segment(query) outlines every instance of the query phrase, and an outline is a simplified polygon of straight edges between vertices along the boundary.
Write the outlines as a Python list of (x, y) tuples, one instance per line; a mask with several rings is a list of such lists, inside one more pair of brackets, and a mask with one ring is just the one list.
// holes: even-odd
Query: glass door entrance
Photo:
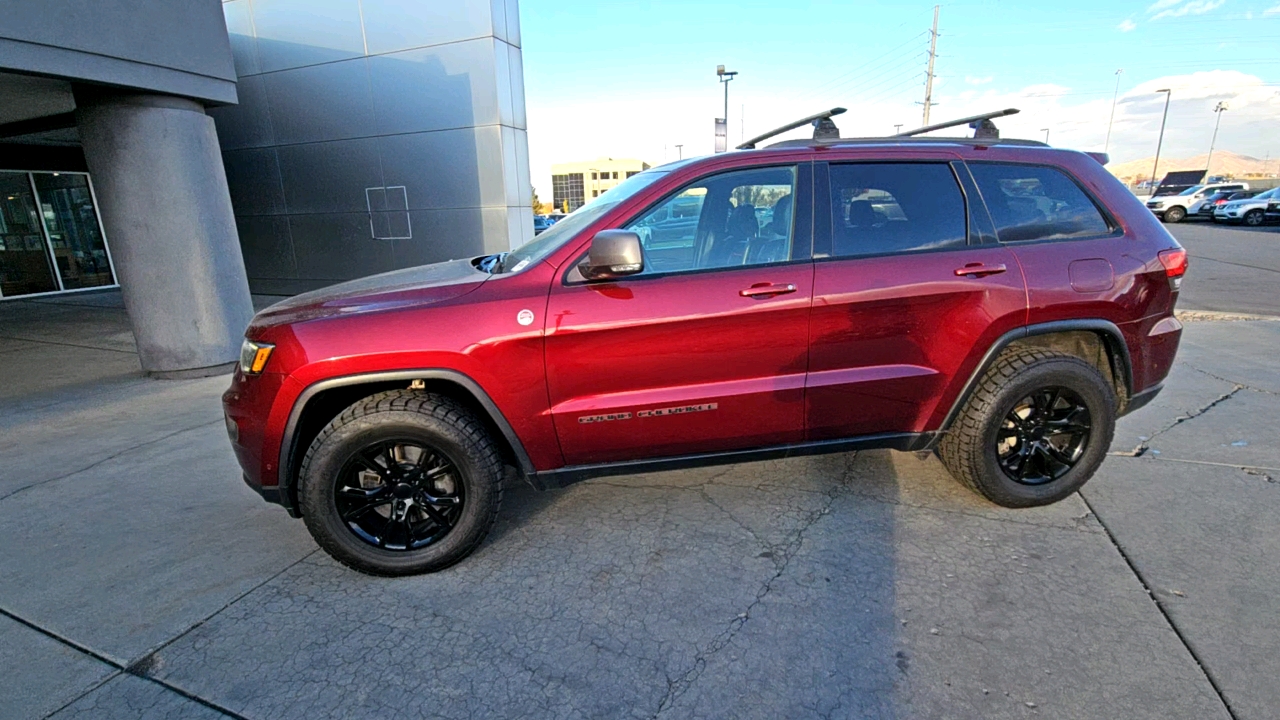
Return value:
[(100, 225), (88, 176), (82, 173), (0, 171), (0, 298), (115, 285), (109, 254)]

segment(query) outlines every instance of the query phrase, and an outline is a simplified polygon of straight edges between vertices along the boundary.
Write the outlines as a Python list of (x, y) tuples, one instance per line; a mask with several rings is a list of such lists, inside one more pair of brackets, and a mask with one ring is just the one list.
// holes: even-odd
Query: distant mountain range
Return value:
[[(1213, 155), (1211, 171), (1213, 175), (1229, 175), (1235, 178), (1264, 177), (1275, 177), (1280, 168), (1280, 158), (1274, 158), (1269, 161), (1218, 149)], [(1108, 170), (1118, 178), (1130, 184), (1147, 179), (1151, 174), (1154, 156), (1107, 166)], [(1166, 173), (1173, 171), (1204, 169), (1208, 158), (1207, 153), (1187, 158), (1171, 158), (1161, 157), (1156, 175), (1161, 178)]]

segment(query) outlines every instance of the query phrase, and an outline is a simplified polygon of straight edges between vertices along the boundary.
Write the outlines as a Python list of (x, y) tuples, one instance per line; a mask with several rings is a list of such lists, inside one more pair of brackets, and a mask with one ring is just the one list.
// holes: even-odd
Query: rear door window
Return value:
[(830, 165), (830, 194), (832, 218), (832, 255), (836, 257), (857, 257), (925, 251), (965, 246), (967, 242), (967, 217), (965, 200), (951, 167), (945, 163), (850, 163)]
[(996, 226), (1000, 242), (1015, 242), (1090, 237), (1108, 234), (1112, 229), (1096, 205), (1074, 181), (1058, 169), (1042, 166), (990, 163), (969, 163), (970, 169)]

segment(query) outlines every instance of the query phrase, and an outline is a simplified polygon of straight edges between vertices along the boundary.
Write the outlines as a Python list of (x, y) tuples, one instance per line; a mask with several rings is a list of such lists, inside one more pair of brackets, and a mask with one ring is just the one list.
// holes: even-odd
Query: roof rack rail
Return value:
[(842, 107), (837, 107), (801, 119), (772, 130), (736, 146), (740, 150), (755, 149), (757, 144), (767, 139), (807, 124), (813, 123), (815, 127), (814, 134), (814, 140), (827, 139), (839, 139), (839, 132), (834, 123), (829, 119), (834, 116), (845, 113), (846, 109)]
[(975, 129), (975, 139), (999, 139), (999, 132), (992, 120), (996, 118), (1017, 114), (1021, 110), (1014, 108), (1009, 108), (1003, 110), (972, 116), (937, 124), (926, 126), (897, 134), (890, 137), (908, 137), (948, 128), (967, 125)]

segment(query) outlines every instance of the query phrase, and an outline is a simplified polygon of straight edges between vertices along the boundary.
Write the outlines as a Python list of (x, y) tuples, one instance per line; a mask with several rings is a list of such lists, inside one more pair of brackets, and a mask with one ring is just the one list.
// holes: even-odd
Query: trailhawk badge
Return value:
[(535, 317), (533, 312), (528, 309), (522, 309), (517, 315), (517, 321), (520, 325), (525, 326), (531, 325), (534, 321)]

